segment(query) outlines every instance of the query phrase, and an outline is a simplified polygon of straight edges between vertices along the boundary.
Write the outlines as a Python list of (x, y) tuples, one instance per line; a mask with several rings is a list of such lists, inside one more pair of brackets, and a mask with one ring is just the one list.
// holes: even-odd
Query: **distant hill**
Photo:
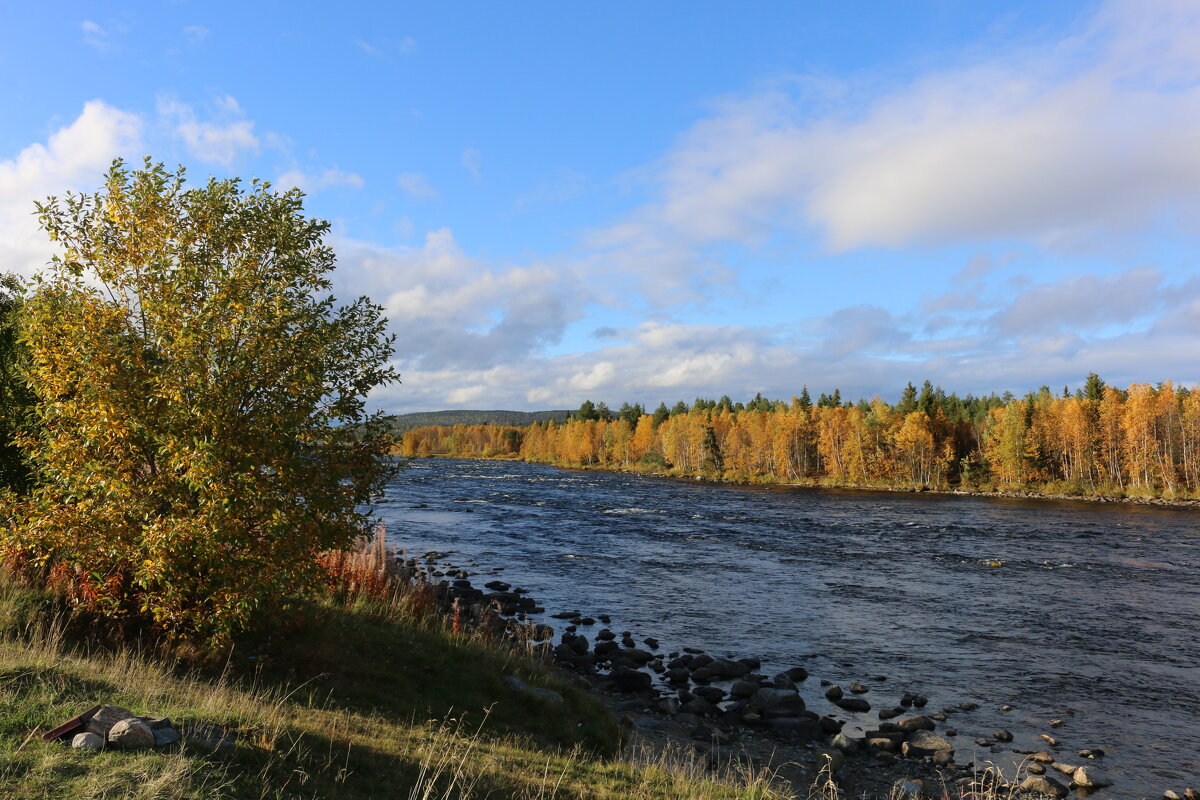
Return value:
[(389, 416), (388, 420), (394, 432), (403, 433), (418, 427), (490, 424), (525, 426), (536, 422), (553, 420), (560, 423), (565, 420), (569, 412), (565, 410), (553, 410), (530, 412), (499, 410), (446, 410), (431, 412), (419, 412)]

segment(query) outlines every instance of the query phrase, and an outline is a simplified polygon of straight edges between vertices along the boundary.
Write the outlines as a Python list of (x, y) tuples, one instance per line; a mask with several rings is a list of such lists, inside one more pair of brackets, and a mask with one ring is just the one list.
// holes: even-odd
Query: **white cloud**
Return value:
[(1089, 275), (1073, 276), (1051, 284), (1034, 286), (1021, 294), (1006, 308), (996, 313), (990, 321), (997, 331), (1008, 335), (1059, 331), (1065, 329), (1080, 331), (1126, 324), (1151, 316), (1157, 316), (1176, 295), (1173, 288), (1164, 293), (1163, 286), (1164, 275), (1156, 268), (1142, 267), (1107, 276)]
[(702, 263), (707, 247), (727, 242), (755, 247), (780, 232), (818, 232), (833, 251), (875, 246), (893, 247), (1013, 238), (1048, 246), (1073, 246), (1092, 237), (1128, 231), (1199, 211), (1200, 207), (1200, 4), (1182, 1), (1147, 4), (1124, 1), (1106, 5), (1084, 29), (1059, 41), (971, 61), (878, 94), (876, 82), (836, 85), (803, 77), (781, 82), (774, 90), (723, 102), (712, 116), (695, 124), (649, 174), (659, 197), (619, 223), (595, 233), (589, 242), (629, 271), (664, 270), (682, 277)]
[(279, 189), (298, 188), (307, 194), (311, 194), (331, 188), (346, 186), (356, 188), (362, 188), (364, 184), (363, 178), (356, 173), (343, 171), (335, 167), (316, 173), (307, 173), (300, 170), (290, 170), (280, 175), (273, 184)]
[(481, 179), (482, 156), (479, 150), (473, 147), (468, 147), (463, 152), (461, 156), (461, 163), (476, 180)]
[(417, 46), (416, 40), (411, 37), (402, 37), (401, 39), (380, 45), (372, 43), (360, 38), (355, 40), (356, 46), (365, 54), (374, 58), (382, 58), (394, 53), (402, 55), (412, 52)]
[(600, 361), (583, 370), (575, 372), (568, 380), (568, 386), (572, 391), (581, 392), (588, 392), (603, 388), (607, 390), (613, 389), (613, 381), (617, 374), (614, 365), (611, 361)]
[(339, 256), (338, 293), (347, 296), (368, 294), (383, 306), (399, 339), (398, 349), (404, 369), (485, 370), (527, 358), (559, 340), (567, 325), (580, 317), (595, 296), (579, 269), (564, 265), (491, 266), (464, 254), (447, 228), (428, 233), (421, 247), (390, 249), (344, 239), (334, 242)]
[(197, 45), (204, 41), (211, 33), (207, 27), (199, 25), (191, 25), (183, 27), (182, 31), (189, 44)]
[(217, 121), (200, 121), (191, 105), (166, 97), (160, 97), (157, 105), (159, 114), (171, 127), (174, 133), (182, 139), (189, 153), (201, 161), (229, 166), (243, 153), (258, 153), (260, 144), (255, 134), (253, 121), (246, 119), (243, 110), (231, 95), (222, 95), (213, 99), (212, 104)]
[(438, 194), (435, 189), (431, 186), (425, 176), (419, 173), (407, 172), (397, 175), (396, 184), (409, 196), (416, 199), (429, 199), (436, 198)]
[[(813, 395), (839, 388), (846, 399), (869, 398), (876, 393), (893, 402), (906, 382), (928, 379), (956, 393), (1025, 392), (1043, 385), (1077, 387), (1092, 370), (1116, 385), (1165, 379), (1190, 384), (1200, 379), (1195, 360), (1180, 355), (1200, 352), (1200, 279), (1172, 282), (1148, 266), (1102, 277), (1072, 277), (1024, 286), (998, 276), (975, 294), (975, 311), (953, 313), (931, 334), (925, 309), (902, 314), (866, 305), (849, 307), (785, 328), (649, 321), (628, 329), (607, 331), (599, 350), (548, 356), (536, 336), (519, 337), (520, 347), (504, 346), (506, 338), (479, 324), (474, 315), (502, 305), (484, 300), (490, 292), (513, 298), (519, 281), (498, 280), (457, 250), (446, 231), (432, 235), (425, 248), (408, 254), (416, 260), (393, 271), (397, 285), (412, 273), (412, 284), (395, 292), (392, 325), (402, 333), (398, 345), (405, 382), (375, 399), (392, 409), (407, 410), (472, 406), (484, 401), (489, 407), (570, 408), (587, 399), (651, 404), (726, 394), (745, 400), (757, 393), (786, 400), (807, 385)], [(446, 337), (454, 350), (473, 348), (489, 357), (456, 359), (432, 342)], [(557, 287), (557, 295), (567, 303), (588, 302), (569, 281)], [(565, 318), (559, 317), (542, 332), (559, 330)], [(1048, 321), (1051, 311), (1067, 321), (1064, 325)], [(432, 278), (437, 275), (451, 276), (440, 284)]]
[(91, 20), (86, 20), (79, 25), (83, 35), (84, 42), (102, 53), (109, 52), (113, 47), (112, 39), (103, 26), (96, 22)]
[(34, 213), (34, 202), (43, 200), (49, 195), (60, 195), (69, 190), (77, 191), (96, 186), (105, 170), (116, 156), (133, 157), (142, 149), (142, 121), (137, 115), (118, 109), (99, 100), (88, 101), (75, 120), (53, 133), (46, 142), (28, 145), (11, 159), (0, 161), (0, 269), (30, 275), (45, 264), (52, 251), (51, 244), (38, 228)]
[(392, 227), (393, 232), (403, 239), (409, 239), (415, 234), (415, 225), (409, 216), (402, 215), (393, 222)]

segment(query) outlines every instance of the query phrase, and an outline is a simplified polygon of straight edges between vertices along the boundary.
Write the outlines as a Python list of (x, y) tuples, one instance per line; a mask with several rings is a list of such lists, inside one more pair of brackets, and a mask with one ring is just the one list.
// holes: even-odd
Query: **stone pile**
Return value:
[(133, 751), (166, 746), (183, 741), (213, 751), (228, 751), (234, 747), (235, 734), (217, 726), (201, 725), (180, 729), (168, 718), (151, 715), (139, 716), (120, 706), (108, 704), (97, 707), (92, 713), (82, 715), (49, 734), (65, 741), (69, 737), (71, 747), (78, 750), (95, 751), (106, 749)]
[(83, 725), (84, 729), (72, 736), (71, 747), (82, 750), (98, 750), (109, 748), (124, 750), (138, 750), (175, 743), (181, 739), (182, 735), (169, 719), (152, 716), (138, 717), (127, 709), (114, 705), (102, 705)]

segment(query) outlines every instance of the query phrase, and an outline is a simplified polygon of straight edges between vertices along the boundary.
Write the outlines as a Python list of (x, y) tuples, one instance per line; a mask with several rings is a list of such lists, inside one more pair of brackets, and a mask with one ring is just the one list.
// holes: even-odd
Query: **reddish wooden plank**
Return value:
[(41, 735), (42, 740), (47, 742), (52, 741), (74, 732), (82, 728), (90, 721), (93, 716), (102, 707), (98, 705), (85, 712), (70, 719), (56, 727)]

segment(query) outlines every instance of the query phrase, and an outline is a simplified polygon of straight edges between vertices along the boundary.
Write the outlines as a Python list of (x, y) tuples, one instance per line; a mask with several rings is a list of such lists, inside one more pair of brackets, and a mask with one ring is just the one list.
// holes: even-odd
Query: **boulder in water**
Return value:
[(842, 709), (858, 713), (864, 713), (870, 711), (871, 707), (867, 701), (861, 698), (855, 697), (848, 698), (844, 697), (835, 703)]
[(1091, 766), (1081, 766), (1075, 770), (1072, 776), (1072, 784), (1082, 789), (1091, 790), (1111, 786), (1113, 782), (1099, 770)]
[(618, 667), (611, 672), (610, 677), (618, 690), (624, 692), (633, 692), (646, 690), (651, 687), (651, 676), (647, 673), (623, 667)]
[(899, 720), (896, 724), (902, 730), (910, 733), (920, 730), (931, 731), (935, 729), (934, 723), (929, 717), (923, 716), (914, 716)]
[(902, 746), (902, 753), (906, 756), (917, 757), (932, 756), (939, 751), (946, 750), (953, 751), (953, 744), (948, 740), (936, 734), (926, 730), (918, 730), (909, 736)]
[(1056, 798), (1066, 797), (1068, 793), (1067, 787), (1052, 778), (1042, 775), (1029, 775), (1018, 787), (1020, 792), (1036, 795), (1041, 795)]

